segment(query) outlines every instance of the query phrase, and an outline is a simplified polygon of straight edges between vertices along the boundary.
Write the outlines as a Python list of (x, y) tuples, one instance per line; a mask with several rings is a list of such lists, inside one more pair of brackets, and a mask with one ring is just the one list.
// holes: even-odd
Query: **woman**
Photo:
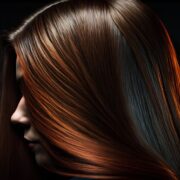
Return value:
[[(179, 74), (180, 70), (175, 51), (169, 36), (163, 24), (150, 9), (140, 2), (135, 0), (67, 0), (54, 3), (42, 9), (28, 19), (15, 31), (9, 35), (9, 43), (17, 56), (8, 61), (5, 74), (11, 73), (12, 80), (4, 81), (3, 95), (1, 100), (3, 107), (1, 111), (1, 122), (10, 119), (15, 128), (23, 125), (23, 136), (31, 148), (38, 165), (58, 175), (95, 179), (178, 179), (180, 170), (180, 128), (179, 89), (180, 81)], [(14, 98), (15, 92), (19, 95), (16, 101), (17, 107), (6, 108), (10, 92)], [(16, 77), (20, 84), (21, 93), (17, 91), (15, 83), (15, 63), (16, 65)], [(8, 117), (6, 111), (10, 112)], [(4, 74), (4, 79), (8, 77)]]

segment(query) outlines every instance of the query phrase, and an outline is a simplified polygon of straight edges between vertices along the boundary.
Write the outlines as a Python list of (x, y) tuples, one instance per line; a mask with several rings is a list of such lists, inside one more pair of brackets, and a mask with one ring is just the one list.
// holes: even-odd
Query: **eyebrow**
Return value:
[(19, 80), (17, 79), (22, 79), (22, 72), (20, 68), (20, 66), (17, 60), (16, 62), (16, 79)]

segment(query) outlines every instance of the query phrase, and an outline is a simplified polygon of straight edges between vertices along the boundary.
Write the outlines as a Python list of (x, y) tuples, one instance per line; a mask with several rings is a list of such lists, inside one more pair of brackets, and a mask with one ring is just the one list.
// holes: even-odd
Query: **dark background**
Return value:
[[(50, 3), (54, 1), (50, 0), (40, 0), (34, 1), (26, 0), (22, 1), (14, 0), (1, 0), (0, 3), (0, 32), (7, 31), (11, 31), (17, 27), (22, 21), (24, 19), (37, 10), (45, 5)], [(152, 1), (142, 0), (142, 1), (150, 6), (160, 17), (163, 21), (167, 28), (174, 44), (177, 52), (178, 56), (180, 56), (180, 0), (179, 1), (169, 0), (159, 1), (161, 0)]]

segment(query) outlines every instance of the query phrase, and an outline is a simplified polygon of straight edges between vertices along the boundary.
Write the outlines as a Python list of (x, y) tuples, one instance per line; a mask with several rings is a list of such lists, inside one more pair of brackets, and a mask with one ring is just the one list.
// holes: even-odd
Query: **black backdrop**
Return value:
[[(26, 0), (22, 1), (18, 0), (1, 0), (0, 3), (0, 32), (5, 31), (13, 30), (22, 20), (34, 12), (41, 7), (49, 3), (54, 2), (51, 0), (40, 0), (34, 1)], [(161, 18), (165, 24), (171, 36), (176, 49), (178, 54), (180, 55), (180, 1), (166, 0), (162, 1), (158, 0), (151, 1), (143, 0), (141, 0), (150, 6)]]

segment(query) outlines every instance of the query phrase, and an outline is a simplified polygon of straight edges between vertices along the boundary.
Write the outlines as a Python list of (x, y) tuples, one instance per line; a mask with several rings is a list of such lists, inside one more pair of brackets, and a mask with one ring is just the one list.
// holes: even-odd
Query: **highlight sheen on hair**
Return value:
[(57, 167), (49, 170), (60, 175), (82, 177), (96, 179), (177, 179), (180, 175), (180, 90), (180, 70), (173, 44), (163, 23), (152, 11), (141, 2), (136, 0), (68, 0), (54, 3), (42, 9), (25, 21), (17, 30), (10, 34), (9, 39), (14, 49), (23, 72), (23, 91), (34, 127), (45, 138), (48, 143), (44, 145), (50, 155), (57, 163)]

